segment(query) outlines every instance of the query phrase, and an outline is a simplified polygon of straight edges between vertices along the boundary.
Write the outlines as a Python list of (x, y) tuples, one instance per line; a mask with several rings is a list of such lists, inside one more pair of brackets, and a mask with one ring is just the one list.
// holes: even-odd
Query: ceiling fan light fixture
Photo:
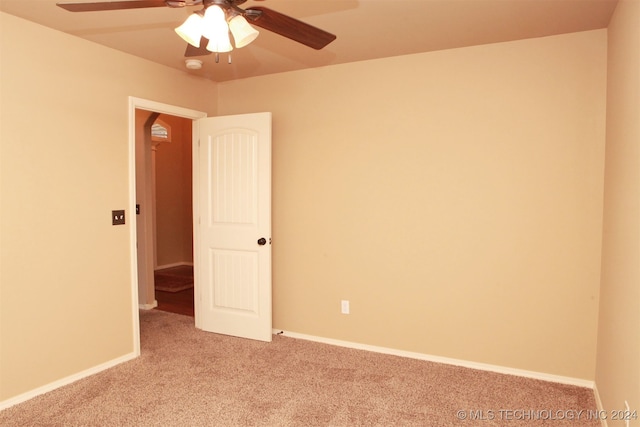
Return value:
[(203, 20), (201, 16), (195, 13), (187, 18), (183, 24), (176, 28), (175, 27), (175, 31), (183, 40), (197, 48), (201, 47), (200, 46), (200, 42), (203, 30)]
[(225, 13), (217, 4), (207, 7), (202, 18), (202, 32), (204, 37), (209, 38), (217, 33), (229, 32), (229, 28), (226, 19)]
[(202, 24), (202, 35), (210, 41), (205, 48), (212, 52), (222, 53), (231, 51), (233, 48), (229, 36), (229, 28), (224, 11), (218, 5), (212, 5), (206, 9)]
[(233, 50), (229, 37), (227, 32), (227, 34), (219, 34), (214, 37), (209, 38), (209, 42), (206, 47), (208, 51), (216, 53), (220, 53), (229, 52)]
[(229, 24), (229, 28), (233, 36), (235, 43), (236, 48), (241, 48), (249, 44), (259, 36), (259, 32), (251, 26), (243, 16), (237, 15), (230, 19)]

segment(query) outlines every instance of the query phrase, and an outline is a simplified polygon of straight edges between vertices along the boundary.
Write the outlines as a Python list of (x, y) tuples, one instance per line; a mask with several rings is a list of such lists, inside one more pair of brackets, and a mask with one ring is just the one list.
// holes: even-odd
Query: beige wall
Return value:
[[(607, 101), (607, 139), (605, 175), (604, 220), (601, 293), (597, 356), (596, 384), (604, 406), (608, 410), (623, 410), (625, 399), (633, 410), (640, 411), (640, 2), (635, 0), (622, 0), (618, 5), (610, 23), (608, 36), (609, 48), (608, 92)], [(625, 425), (611, 419), (608, 426)], [(634, 420), (631, 425), (640, 426), (640, 420)]]
[(127, 211), (127, 226), (111, 226), (111, 209), (127, 209), (129, 202), (128, 96), (134, 96), (215, 114), (216, 87), (213, 83), (61, 33), (0, 13), (1, 84), (0, 139), (1, 143), (0, 178), (2, 199), (0, 273), (0, 401), (10, 398), (130, 353), (134, 350), (131, 298), (130, 228), (134, 212)]
[[(610, 79), (602, 302), (599, 297), (605, 121), (607, 38), (604, 30), (379, 60), (214, 84), (0, 13), (0, 175), (2, 214), (0, 221), (0, 402), (133, 351), (130, 297), (129, 226), (111, 227), (109, 212), (128, 205), (128, 95), (204, 111), (226, 114), (273, 111), (274, 327), (296, 332), (597, 381), (606, 408), (619, 410), (621, 398), (638, 408), (638, 287), (637, 254), (638, 216), (638, 145), (637, 102), (638, 90), (631, 74), (638, 71), (638, 2), (622, 0), (611, 28)], [(350, 299), (352, 315), (339, 315), (339, 300)], [(619, 364), (621, 354), (633, 362)], [(599, 334), (596, 371), (596, 330)]]
[(172, 142), (159, 144), (156, 151), (156, 203), (157, 263), (159, 267), (184, 263), (193, 263), (192, 168), (192, 120), (173, 116), (162, 115), (158, 117), (172, 128)]
[[(229, 82), (219, 85), (219, 114), (273, 111), (273, 247), (274, 327), (288, 331), (589, 380), (594, 380), (599, 285), (605, 124), (606, 30), (376, 60)], [(350, 299), (352, 315), (340, 315), (340, 299)]]

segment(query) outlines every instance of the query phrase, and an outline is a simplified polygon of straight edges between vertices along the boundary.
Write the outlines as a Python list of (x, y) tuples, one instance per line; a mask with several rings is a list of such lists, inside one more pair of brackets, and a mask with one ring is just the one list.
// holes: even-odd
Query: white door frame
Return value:
[[(138, 109), (191, 119), (193, 121), (192, 144), (195, 154), (197, 145), (197, 139), (199, 134), (197, 120), (208, 116), (205, 112), (194, 110), (130, 96), (129, 101), (129, 178), (129, 194), (128, 211), (130, 235), (131, 293), (131, 303), (132, 311), (131, 316), (133, 328), (133, 352), (136, 357), (140, 355), (140, 330), (139, 315), (138, 282), (137, 237), (137, 227), (135, 214), (136, 210), (136, 128), (135, 111)], [(197, 202), (194, 194), (194, 203)]]

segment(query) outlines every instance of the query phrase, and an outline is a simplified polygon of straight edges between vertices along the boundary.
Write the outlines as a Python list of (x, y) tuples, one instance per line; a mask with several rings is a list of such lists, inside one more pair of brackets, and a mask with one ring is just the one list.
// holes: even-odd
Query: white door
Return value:
[(199, 148), (193, 157), (197, 160), (197, 172), (194, 167), (195, 188), (197, 192), (194, 214), (195, 315), (197, 327), (207, 331), (271, 342), (272, 334), (271, 258), (271, 112), (199, 119)]

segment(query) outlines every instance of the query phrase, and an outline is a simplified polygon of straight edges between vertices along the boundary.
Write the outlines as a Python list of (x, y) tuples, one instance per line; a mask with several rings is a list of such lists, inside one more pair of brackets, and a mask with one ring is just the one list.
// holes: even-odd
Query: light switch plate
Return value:
[(123, 210), (113, 210), (112, 213), (112, 225), (121, 225), (125, 224), (125, 211)]

